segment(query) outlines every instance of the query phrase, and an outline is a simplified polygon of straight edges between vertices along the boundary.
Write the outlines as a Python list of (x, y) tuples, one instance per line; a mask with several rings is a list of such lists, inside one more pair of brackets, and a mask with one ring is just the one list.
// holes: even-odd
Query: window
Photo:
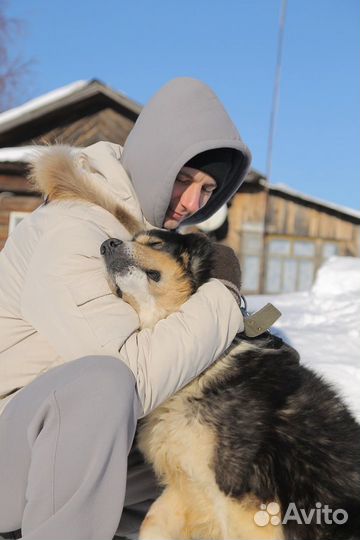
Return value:
[(314, 257), (315, 255), (315, 245), (313, 242), (309, 241), (295, 241), (294, 244), (294, 255), (297, 256)]
[(324, 242), (323, 246), (322, 247), (322, 256), (325, 260), (326, 259), (339, 253), (338, 245), (336, 243), (330, 242)]
[(281, 284), (282, 264), (281, 259), (269, 258), (266, 271), (266, 278), (265, 291), (269, 293), (281, 293)]
[(269, 253), (279, 255), (290, 255), (290, 251), (291, 245), (289, 240), (285, 240), (279, 239), (281, 240), (272, 240), (269, 245)]
[(259, 292), (260, 284), (261, 264), (261, 260), (263, 249), (263, 235), (262, 231), (259, 232), (255, 231), (243, 230), (241, 238), (241, 256), (242, 278), (242, 290), (247, 293), (255, 293)]
[(316, 246), (315, 242), (310, 240), (294, 239), (269, 238), (267, 244), (266, 272), (265, 273), (265, 292), (270, 293), (276, 293), (300, 291), (309, 290), (313, 282), (315, 268)]
[(298, 286), (297, 290), (302, 291), (306, 290), (310, 290), (313, 282), (314, 276), (314, 262), (310, 260), (309, 261), (303, 260), (304, 261), (299, 261), (298, 266)]
[(284, 261), (283, 274), (283, 283), (282, 292), (291, 292), (296, 290), (297, 270), (297, 264), (296, 260), (292, 259), (287, 259)]
[(244, 261), (242, 266), (243, 278), (242, 288), (249, 292), (257, 292), (259, 288), (260, 270), (260, 257), (252, 255), (245, 255), (243, 261)]

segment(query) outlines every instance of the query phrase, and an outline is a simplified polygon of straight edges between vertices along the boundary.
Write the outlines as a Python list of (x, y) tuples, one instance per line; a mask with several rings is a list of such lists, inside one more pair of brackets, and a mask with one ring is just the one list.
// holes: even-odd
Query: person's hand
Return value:
[(241, 297), (240, 293), (241, 283), (241, 271), (239, 261), (233, 249), (225, 245), (214, 243), (214, 265), (212, 273), (212, 277), (218, 279), (224, 283), (224, 284), (233, 295), (239, 306), (241, 305)]

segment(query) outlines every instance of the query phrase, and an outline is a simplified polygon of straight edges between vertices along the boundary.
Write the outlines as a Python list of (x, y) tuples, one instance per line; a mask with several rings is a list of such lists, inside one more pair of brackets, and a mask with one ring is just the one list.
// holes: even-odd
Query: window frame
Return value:
[[(314, 282), (315, 276), (318, 269), (326, 259), (323, 255), (324, 245), (329, 244), (336, 246), (337, 255), (341, 255), (342, 251), (342, 247), (341, 242), (331, 239), (326, 239), (297, 236), (291, 236), (270, 234), (265, 236), (264, 248), (265, 258), (265, 262), (264, 283), (263, 288), (264, 294), (280, 294), (286, 292), (291, 292), (285, 286), (286, 279), (285, 274), (285, 267), (286, 261), (296, 261), (296, 269), (295, 288), (292, 292), (300, 292), (308, 289), (300, 288), (300, 270), (301, 262), (312, 262), (313, 268), (312, 283)], [(267, 285), (269, 264), (271, 260), (279, 260), (281, 265), (280, 290), (277, 292), (269, 291)], [(282, 240), (289, 242), (290, 248), (288, 253), (271, 253), (270, 245), (272, 241), (277, 241)], [(303, 242), (308, 243), (314, 246), (312, 255), (299, 255), (295, 254), (296, 242)]]

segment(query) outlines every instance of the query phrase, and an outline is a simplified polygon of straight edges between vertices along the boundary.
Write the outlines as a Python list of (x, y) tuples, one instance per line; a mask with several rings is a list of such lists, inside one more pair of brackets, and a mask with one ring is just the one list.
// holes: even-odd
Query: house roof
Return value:
[(0, 163), (19, 163), (26, 164), (29, 160), (29, 159), (34, 153), (36, 146), (21, 146), (17, 147), (10, 147), (0, 148)]
[(115, 91), (100, 81), (95, 79), (87, 81), (78, 81), (50, 92), (0, 114), (0, 146), (14, 146), (22, 144), (24, 140), (28, 140), (39, 125), (50, 121), (54, 123), (62, 121), (73, 114), (80, 116), (85, 109), (99, 110), (108, 107), (118, 110), (135, 121), (141, 110), (142, 106), (122, 93)]
[[(308, 195), (292, 188), (283, 183), (270, 184), (268, 181), (266, 176), (257, 170), (252, 168), (249, 172), (246, 178), (246, 181), (251, 184), (252, 183), (259, 185), (268, 190), (270, 194), (284, 196), (292, 199), (298, 202), (301, 202), (312, 205), (319, 208), (323, 208), (326, 210), (345, 215), (349, 217), (356, 218), (356, 221), (360, 220), (360, 211), (341, 205), (336, 204), (329, 201)], [(239, 191), (241, 194), (241, 186)]]
[[(110, 107), (117, 109), (135, 120), (140, 112), (142, 106), (122, 93), (115, 91), (98, 80), (78, 81), (33, 99), (18, 107), (11, 109), (0, 114), (0, 165), (10, 170), (19, 165), (26, 165), (33, 151), (34, 147), (30, 145), (24, 146), (15, 146), (21, 143), (21, 136), (26, 128), (31, 131), (31, 125), (35, 126), (49, 118), (55, 123), (57, 118), (63, 117), (65, 110), (69, 114), (73, 108), (79, 115), (84, 109), (80, 106), (101, 108)], [(252, 168), (249, 172), (246, 179), (248, 183), (255, 183), (267, 188), (271, 194), (277, 194), (293, 198), (299, 202), (303, 202), (353, 218), (360, 221), (360, 211), (355, 210), (304, 194), (289, 187), (284, 184), (268, 184), (266, 177), (257, 170)], [(1, 143), (11, 141), (14, 146), (1, 147)]]
[(276, 194), (277, 193), (287, 195), (295, 199), (309, 203), (317, 206), (326, 208), (342, 214), (360, 219), (360, 211), (359, 211), (340, 205), (318, 198), (308, 195), (293, 189), (285, 184), (279, 183), (277, 184), (270, 184), (269, 187), (270, 193)]

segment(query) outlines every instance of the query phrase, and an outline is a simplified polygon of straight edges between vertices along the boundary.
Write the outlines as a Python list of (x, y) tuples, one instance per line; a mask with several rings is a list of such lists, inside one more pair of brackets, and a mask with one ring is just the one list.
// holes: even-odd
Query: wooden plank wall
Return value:
[(256, 229), (261, 230), (263, 227), (266, 208), (266, 194), (264, 190), (257, 190), (253, 191), (246, 191), (236, 194), (232, 200), (231, 206), (228, 213), (229, 231), (225, 243), (234, 249), (237, 254), (241, 254), (241, 233), (245, 226), (252, 225)]
[(270, 194), (266, 218), (266, 233), (270, 235), (277, 234), (281, 235), (314, 239), (322, 239), (325, 241), (337, 241), (342, 247), (342, 255), (360, 256), (359, 245), (360, 224), (355, 223), (337, 213), (313, 207), (304, 203), (300, 203), (274, 194)]
[(23, 193), (29, 191), (29, 184), (27, 180), (24, 175), (18, 174), (12, 174), (0, 173), (0, 197), (2, 192), (6, 192)]
[(108, 108), (96, 113), (89, 115), (77, 120), (45, 132), (40, 137), (26, 141), (22, 144), (44, 144), (44, 142), (51, 144), (55, 143), (68, 144), (75, 146), (87, 146), (100, 141), (108, 141), (123, 145), (128, 135), (134, 124), (133, 121), (110, 108)]

